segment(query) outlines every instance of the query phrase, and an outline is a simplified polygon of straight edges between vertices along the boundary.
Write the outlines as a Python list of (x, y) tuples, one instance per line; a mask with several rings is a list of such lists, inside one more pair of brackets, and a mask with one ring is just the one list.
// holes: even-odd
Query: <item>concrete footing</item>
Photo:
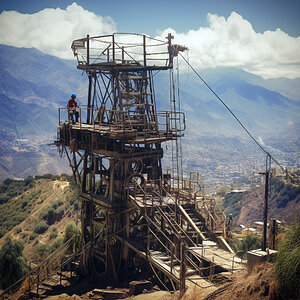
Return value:
[(251, 269), (256, 265), (260, 264), (266, 261), (270, 261), (276, 257), (277, 251), (275, 250), (267, 249), (267, 251), (263, 251), (260, 249), (255, 249), (257, 250), (252, 250), (247, 252), (248, 268)]

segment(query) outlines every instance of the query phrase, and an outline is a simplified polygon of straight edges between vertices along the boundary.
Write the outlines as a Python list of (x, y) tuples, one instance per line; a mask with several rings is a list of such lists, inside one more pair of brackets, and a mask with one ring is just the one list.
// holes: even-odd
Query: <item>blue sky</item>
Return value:
[(185, 45), (189, 48), (190, 62), (197, 68), (236, 67), (267, 78), (300, 78), (300, 0), (197, 0), (174, 1), (153, 0), (149, 1), (135, 0), (92, 1), (82, 0), (59, 1), (55, 0), (0, 0), (0, 43), (18, 47), (34, 47), (43, 52), (65, 59), (73, 59), (70, 47), (73, 40), (83, 37), (87, 34), (94, 35), (110, 34), (114, 32), (132, 32), (143, 33), (163, 39), (170, 31), (175, 37), (174, 42)]
[[(274, 30), (278, 27), (292, 36), (300, 36), (300, 0), (294, 0), (195, 0), (175, 1), (153, 0), (148, 1), (136, 0), (115, 0), (111, 1), (103, 0), (78, 0), (76, 3), (86, 9), (102, 16), (109, 16), (113, 18), (117, 25), (118, 31), (131, 32), (144, 32), (150, 35), (154, 35), (157, 30), (162, 30), (169, 27), (173, 28), (178, 32), (183, 32), (193, 29), (197, 29), (201, 26), (207, 25), (206, 17), (207, 13), (214, 13), (227, 18), (233, 10), (241, 15), (250, 22), (256, 32), (262, 32), (268, 30)], [(54, 8), (58, 7), (64, 9), (75, 1), (73, 0), (0, 0), (0, 13), (4, 10), (14, 10), (24, 13), (35, 13), (45, 8)]]

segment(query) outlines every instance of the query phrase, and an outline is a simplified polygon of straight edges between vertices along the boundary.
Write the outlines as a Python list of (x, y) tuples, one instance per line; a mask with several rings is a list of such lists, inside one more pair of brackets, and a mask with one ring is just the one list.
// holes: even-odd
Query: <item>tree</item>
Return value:
[(11, 237), (7, 237), (5, 242), (3, 246), (0, 251), (0, 288), (5, 289), (11, 285), (23, 276), (28, 270), (25, 260), (22, 254), (24, 247), (21, 241), (17, 240), (12, 240)]

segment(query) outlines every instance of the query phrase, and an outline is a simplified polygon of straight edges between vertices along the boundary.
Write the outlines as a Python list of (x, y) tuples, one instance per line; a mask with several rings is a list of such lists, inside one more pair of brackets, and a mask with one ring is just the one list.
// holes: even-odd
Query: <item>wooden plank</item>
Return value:
[(242, 270), (246, 268), (246, 266), (243, 262), (243, 260), (237, 257), (233, 254), (221, 249), (216, 246), (204, 246), (202, 252), (202, 247), (188, 247), (189, 251), (193, 252), (200, 257), (202, 257), (207, 261), (221, 267), (222, 268), (229, 271), (232, 270)]
[(181, 205), (178, 205), (179, 208), (182, 213), (187, 220), (193, 228), (202, 239), (202, 240), (206, 240), (205, 236), (203, 234), (199, 229), (194, 222), (189, 216)]

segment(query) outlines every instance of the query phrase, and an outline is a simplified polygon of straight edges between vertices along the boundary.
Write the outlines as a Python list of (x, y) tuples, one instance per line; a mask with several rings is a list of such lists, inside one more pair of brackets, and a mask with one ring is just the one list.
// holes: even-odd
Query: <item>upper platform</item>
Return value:
[[(69, 118), (68, 109), (64, 107), (58, 108), (59, 114), (59, 124), (58, 128), (61, 136), (65, 136), (64, 131), (73, 131), (75, 135), (81, 134), (90, 133), (95, 136), (99, 136), (113, 140), (122, 140), (125, 142), (138, 144), (159, 143), (171, 140), (175, 140), (179, 137), (183, 136), (183, 132), (185, 129), (185, 116), (183, 112), (160, 111), (155, 112), (155, 114), (140, 114), (136, 113), (132, 114), (126, 111), (108, 110), (105, 109), (81, 107), (78, 110), (78, 122), (73, 125)], [(89, 124), (84, 121), (89, 110), (91, 114), (91, 120)], [(70, 141), (66, 141), (68, 146)], [(69, 135), (68, 139), (72, 137)]]
[(115, 33), (110, 35), (90, 37), (89, 35), (84, 38), (74, 40), (71, 47), (75, 56), (77, 57), (78, 63), (77, 68), (87, 71), (110, 71), (117, 70), (130, 71), (147, 69), (148, 70), (165, 70), (173, 67), (173, 57), (178, 55), (178, 51), (185, 51), (188, 48), (178, 45), (172, 45), (170, 41), (174, 38), (170, 33), (164, 41), (144, 35), (132, 33)]

